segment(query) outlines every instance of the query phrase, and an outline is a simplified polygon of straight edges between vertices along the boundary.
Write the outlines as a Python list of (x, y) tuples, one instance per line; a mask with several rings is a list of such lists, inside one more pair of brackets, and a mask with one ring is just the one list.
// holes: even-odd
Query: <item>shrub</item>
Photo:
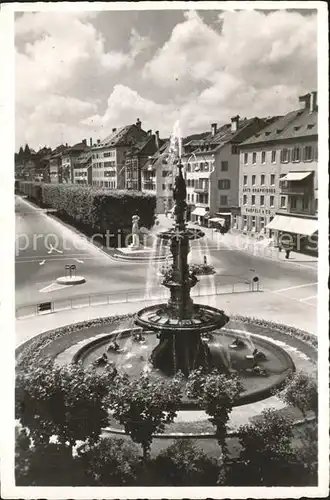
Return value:
[(278, 397), (283, 401), (289, 405), (298, 408), (302, 413), (305, 418), (308, 411), (313, 411), (317, 416), (318, 410), (318, 391), (316, 378), (302, 371), (300, 371), (293, 374), (290, 378), (284, 390), (277, 393)]
[(215, 272), (215, 270), (213, 266), (209, 264), (205, 264), (203, 263), (201, 264), (193, 264), (189, 265), (189, 269), (190, 273), (197, 275), (205, 275), (214, 274)]
[(237, 485), (244, 486), (251, 485), (275, 486), (292, 484), (290, 477), (291, 473), (290, 468), (295, 459), (292, 447), (293, 429), (291, 420), (273, 409), (267, 409), (252, 423), (242, 426), (238, 430), (238, 439), (243, 449), (242, 450), (238, 461), (231, 471), (232, 477), (227, 479)]
[(16, 417), (24, 427), (28, 428), (34, 443), (48, 445), (51, 436), (56, 435), (60, 443), (69, 442), (72, 447), (79, 440), (84, 440), (96, 441), (99, 437), (103, 428), (108, 424), (108, 414), (103, 404), (103, 399), (106, 395), (113, 378), (112, 370), (105, 370), (99, 375), (94, 369), (84, 370), (81, 364), (58, 367), (51, 362), (47, 361), (38, 367), (33, 366), (25, 372), (19, 371), (16, 377)]
[(233, 406), (243, 388), (241, 382), (235, 374), (227, 375), (215, 370), (208, 374), (204, 373), (203, 369), (197, 369), (190, 373), (186, 386), (187, 396), (191, 398), (197, 398), (200, 406), (210, 416), (209, 420), (216, 428), (216, 437), (221, 448), (224, 461), (227, 460), (228, 451), (226, 446), (227, 426)]
[(145, 460), (149, 457), (150, 449), (154, 433), (164, 432), (166, 424), (173, 422), (179, 408), (181, 400), (181, 380), (177, 377), (170, 380), (151, 380), (147, 375), (143, 374), (138, 379), (131, 379), (126, 375), (119, 375), (115, 378), (111, 387), (107, 403), (114, 419), (124, 426), (125, 431), (131, 438), (135, 442), (140, 444), (143, 451), (143, 455)]
[(190, 440), (179, 440), (167, 448), (154, 459), (151, 464), (151, 476), (153, 480), (153, 485), (180, 486), (216, 486), (219, 473), (219, 467), (217, 461), (208, 457)]
[(135, 484), (141, 472), (141, 458), (139, 452), (139, 448), (134, 444), (124, 439), (118, 439), (104, 438), (94, 444), (82, 446), (78, 451), (78, 460), (81, 467), (86, 473), (86, 480), (89, 486), (130, 486)]

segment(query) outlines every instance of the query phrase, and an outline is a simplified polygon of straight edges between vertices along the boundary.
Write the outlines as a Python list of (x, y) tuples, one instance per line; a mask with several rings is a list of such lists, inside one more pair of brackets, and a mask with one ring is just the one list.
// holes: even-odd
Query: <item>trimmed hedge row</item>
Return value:
[(18, 181), (18, 190), (40, 206), (46, 206), (57, 210), (59, 215), (67, 218), (81, 226), (92, 229), (98, 229), (103, 235), (108, 231), (114, 233), (120, 229), (124, 231), (131, 228), (133, 215), (137, 213), (140, 217), (140, 225), (149, 229), (154, 225), (156, 204), (156, 196), (151, 194), (128, 190), (110, 190), (88, 186), (82, 186), (70, 184), (51, 184), (23, 181)]

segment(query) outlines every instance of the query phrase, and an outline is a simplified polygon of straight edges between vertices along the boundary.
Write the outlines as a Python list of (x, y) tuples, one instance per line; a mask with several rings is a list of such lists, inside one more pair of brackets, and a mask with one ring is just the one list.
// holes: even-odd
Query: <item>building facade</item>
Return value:
[(74, 163), (72, 173), (73, 171), (73, 183), (81, 185), (92, 185), (92, 153), (90, 149), (84, 151), (76, 158)]
[[(281, 228), (289, 231), (289, 224), (296, 231), (307, 232), (317, 226), (317, 190), (318, 135), (317, 130), (317, 94), (314, 92), (300, 98), (304, 105), (303, 109), (293, 111), (278, 119), (260, 132), (255, 134), (240, 145), (240, 182), (239, 195), (241, 214), (234, 219), (233, 227), (239, 231), (251, 234), (259, 234), (278, 238)], [(314, 220), (314, 223), (304, 223), (303, 219)]]
[(135, 124), (126, 126), (119, 129), (113, 128), (111, 134), (102, 141), (98, 140), (96, 145), (92, 147), (92, 185), (96, 187), (103, 187), (113, 189), (125, 189), (125, 173), (126, 157), (130, 150), (138, 143), (148, 138), (147, 132), (142, 129), (141, 122), (138, 118)]
[(245, 119), (241, 120), (239, 116), (231, 118), (231, 123), (218, 128), (216, 123), (211, 124), (211, 131), (205, 138), (188, 142), (185, 146), (182, 160), (185, 170), (187, 189), (187, 199), (191, 210), (191, 220), (196, 223), (205, 226), (213, 222), (230, 227), (232, 218), (239, 213), (239, 144), (244, 140), (263, 128), (268, 122), (259, 118)]
[(149, 130), (146, 137), (136, 143), (127, 153), (125, 161), (125, 189), (142, 190), (142, 168), (148, 160), (159, 148), (162, 143), (159, 138), (159, 132), (157, 131), (153, 135), (151, 130)]
[(144, 165), (141, 171), (141, 186), (143, 191), (156, 195), (156, 213), (161, 214), (168, 213), (173, 207), (173, 196), (174, 174), (174, 170), (172, 164), (168, 162), (169, 151), (170, 147), (170, 142), (166, 141), (148, 160)]

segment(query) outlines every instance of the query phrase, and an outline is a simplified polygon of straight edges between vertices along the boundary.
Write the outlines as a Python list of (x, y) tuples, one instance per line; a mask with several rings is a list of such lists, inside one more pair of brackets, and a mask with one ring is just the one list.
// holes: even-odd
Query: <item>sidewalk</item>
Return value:
[[(269, 321), (273, 321), (295, 327), (317, 334), (317, 308), (307, 308), (305, 304), (297, 302), (290, 302), (287, 297), (269, 292), (252, 292), (248, 293), (199, 297), (194, 300), (195, 303), (207, 304), (224, 310), (229, 316), (235, 314), (261, 318)], [(45, 314), (35, 317), (16, 320), (16, 346), (45, 331), (66, 325), (102, 317), (135, 313), (142, 308), (155, 303), (155, 301), (139, 301), (131, 303), (124, 303), (68, 310)]]
[[(256, 237), (252, 237), (246, 234), (231, 231), (223, 235), (222, 235), (214, 229), (200, 226), (191, 222), (188, 222), (188, 226), (192, 228), (202, 230), (205, 234), (206, 240), (209, 247), (215, 247), (222, 250), (235, 250), (242, 251), (266, 258), (276, 260), (284, 261), (287, 263), (300, 263), (308, 265), (317, 269), (318, 257), (307, 255), (292, 251), (290, 255), (289, 259), (285, 259), (285, 251), (280, 252), (279, 249), (273, 246), (273, 240), (267, 239), (258, 240)], [(174, 220), (162, 214), (157, 216), (159, 223), (159, 231), (167, 229), (173, 225)], [(268, 245), (272, 243), (271, 247)]]

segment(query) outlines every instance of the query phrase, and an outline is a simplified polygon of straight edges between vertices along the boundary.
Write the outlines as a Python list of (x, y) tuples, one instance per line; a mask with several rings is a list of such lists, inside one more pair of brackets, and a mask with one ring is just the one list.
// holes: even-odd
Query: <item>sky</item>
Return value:
[(27, 143), (36, 150), (46, 145), (53, 148), (62, 143), (74, 144), (85, 138), (104, 139), (113, 128), (133, 123), (139, 118), (144, 130), (158, 130), (161, 137), (168, 137), (175, 122), (179, 119), (182, 136), (210, 130), (212, 122), (225, 123), (238, 114), (242, 117), (278, 115), (299, 107), (298, 96), (317, 88), (317, 12), (300, 10), (266, 12), (254, 10), (219, 11), (213, 10), (186, 10), (70, 12), (31, 12), (17, 13), (15, 19), (15, 35), (16, 149)]

